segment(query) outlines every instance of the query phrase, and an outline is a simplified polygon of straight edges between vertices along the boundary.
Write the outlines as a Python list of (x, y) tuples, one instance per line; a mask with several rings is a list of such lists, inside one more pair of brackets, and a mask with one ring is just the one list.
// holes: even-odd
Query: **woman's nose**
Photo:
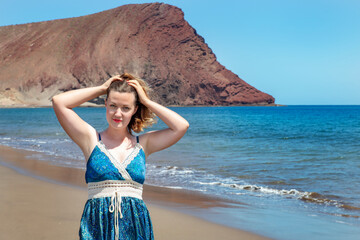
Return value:
[(118, 116), (122, 115), (122, 113), (121, 108), (117, 108), (115, 112), (115, 115)]

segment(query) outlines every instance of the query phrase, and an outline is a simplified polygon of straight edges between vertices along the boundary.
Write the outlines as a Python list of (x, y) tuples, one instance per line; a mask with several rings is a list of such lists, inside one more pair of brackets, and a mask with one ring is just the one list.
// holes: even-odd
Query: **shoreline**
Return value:
[[(166, 105), (166, 107), (285, 107), (289, 105), (281, 104), (277, 104), (273, 103), (275, 104), (244, 104), (224, 105)], [(52, 108), (52, 104), (39, 105), (33, 104), (35, 105), (16, 104), (12, 104), (14, 105), (0, 105), (0, 109), (19, 108)], [(105, 105), (103, 104), (97, 104), (89, 102), (87, 102), (77, 107), (86, 108), (94, 108), (105, 107)]]
[[(5, 194), (0, 198), (1, 206), (5, 206), (11, 212), (13, 208), (19, 208), (26, 207), (24, 214), (28, 211), (46, 218), (47, 224), (60, 225), (64, 234), (58, 234), (48, 233), (51, 239), (71, 239), (77, 235), (82, 211), (87, 199), (87, 191), (85, 181), (85, 171), (81, 169), (69, 168), (56, 166), (46, 162), (31, 158), (32, 151), (22, 150), (0, 145), (0, 170), (3, 181), (0, 191), (10, 191), (10, 194)], [(240, 239), (270, 239), (256, 234), (204, 220), (193, 214), (189, 214), (181, 210), (188, 209), (206, 209), (214, 207), (226, 207), (229, 203), (191, 192), (191, 191), (144, 185), (144, 199), (149, 208), (153, 222), (154, 230), (156, 239)], [(38, 225), (42, 225), (45, 219), (25, 221), (24, 231), (14, 231), (12, 237), (3, 234), (11, 234), (9, 229), (24, 229), (18, 225), (26, 218), (32, 219), (33, 215), (22, 216), (21, 214), (12, 217), (8, 222), (8, 214), (2, 214), (2, 222), (7, 221), (3, 230), (0, 230), (0, 236), (6, 236), (10, 239), (20, 239), (15, 236), (27, 237), (38, 232), (45, 235), (36, 229)], [(60, 207), (53, 208), (49, 205), (35, 205), (43, 198), (51, 198), (51, 204), (66, 204), (64, 208)], [(23, 193), (23, 182), (30, 184), (25, 190), (27, 198), (15, 197), (16, 201), (10, 201), (16, 196)], [(63, 211), (65, 207), (73, 209), (71, 213)], [(59, 199), (53, 199), (50, 195), (60, 195)], [(46, 188), (47, 190), (34, 190), (30, 188)], [(32, 208), (26, 210), (29, 204)], [(44, 211), (49, 207), (51, 211)], [(67, 221), (61, 221), (64, 217)], [(32, 239), (40, 239), (38, 236)]]

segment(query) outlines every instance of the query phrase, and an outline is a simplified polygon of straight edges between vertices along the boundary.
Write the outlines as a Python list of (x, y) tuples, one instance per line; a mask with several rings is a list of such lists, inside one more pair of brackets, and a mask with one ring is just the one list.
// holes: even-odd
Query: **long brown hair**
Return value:
[(143, 89), (147, 97), (150, 89), (144, 80), (143, 80), (128, 73), (125, 73), (120, 76), (121, 81), (113, 81), (108, 88), (106, 94), (106, 100), (108, 98), (110, 91), (134, 93), (136, 101), (135, 104), (138, 108), (136, 112), (132, 117), (127, 127), (130, 134), (132, 133), (131, 130), (137, 133), (141, 132), (145, 128), (150, 126), (156, 122), (155, 118), (156, 116), (152, 111), (140, 102), (136, 89), (128, 84), (126, 80), (137, 80)]

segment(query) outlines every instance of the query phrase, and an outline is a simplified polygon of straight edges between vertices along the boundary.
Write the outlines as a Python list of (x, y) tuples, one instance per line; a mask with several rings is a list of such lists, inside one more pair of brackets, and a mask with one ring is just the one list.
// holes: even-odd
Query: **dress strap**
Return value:
[(99, 141), (101, 141), (101, 136), (99, 132), (98, 135)]
[(139, 143), (139, 136), (136, 136), (137, 143)]

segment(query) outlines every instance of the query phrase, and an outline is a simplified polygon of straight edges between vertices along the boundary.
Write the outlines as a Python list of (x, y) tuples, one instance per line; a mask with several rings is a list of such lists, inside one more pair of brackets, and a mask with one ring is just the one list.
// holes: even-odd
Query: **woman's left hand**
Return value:
[(164, 129), (158, 130), (150, 131), (141, 135), (140, 142), (144, 149), (146, 156), (148, 156), (153, 153), (169, 147), (174, 144), (182, 138), (189, 127), (189, 123), (185, 119), (175, 112), (149, 99), (147, 95), (144, 91), (142, 86), (139, 81), (135, 80), (127, 80), (127, 83), (131, 86), (135, 88), (138, 94), (139, 101), (151, 111), (169, 127)]
[(127, 83), (131, 86), (135, 88), (139, 97), (139, 101), (143, 104), (145, 105), (147, 101), (149, 101), (150, 100), (148, 96), (146, 94), (139, 82), (136, 80), (127, 80)]

